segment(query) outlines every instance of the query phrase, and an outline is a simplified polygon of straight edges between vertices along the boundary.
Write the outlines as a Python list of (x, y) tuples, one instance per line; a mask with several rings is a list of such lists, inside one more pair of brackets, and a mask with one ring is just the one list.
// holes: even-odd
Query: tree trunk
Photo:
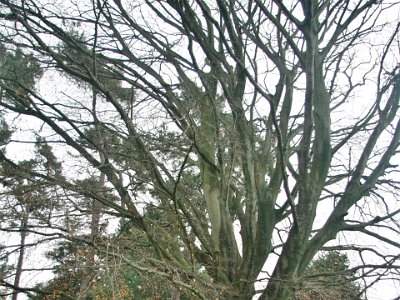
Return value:
[[(21, 222), (20, 249), (17, 265), (16, 270), (14, 281), (14, 286), (18, 288), (19, 286), (22, 273), (22, 269), (23, 265), (25, 250), (25, 246), (27, 234), (27, 231), (26, 231), (29, 218), (29, 203), (26, 208), (26, 210), (23, 214), (23, 218)], [(16, 292), (12, 295), (12, 300), (17, 300), (18, 298), (18, 291), (14, 291)]]

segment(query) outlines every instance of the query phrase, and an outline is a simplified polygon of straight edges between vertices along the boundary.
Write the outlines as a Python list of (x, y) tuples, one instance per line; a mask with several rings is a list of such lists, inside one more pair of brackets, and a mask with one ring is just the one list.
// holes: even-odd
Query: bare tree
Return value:
[[(35, 90), (19, 77), (2, 75), (1, 88), (7, 96), (1, 103), (5, 113), (16, 120), (35, 119), (39, 124), (30, 128), (37, 135), (58, 145), (69, 172), (63, 176), (38, 170), (25, 172), (26, 176), (41, 178), (79, 197), (87, 197), (101, 203), (102, 213), (126, 219), (152, 244), (154, 255), (140, 261), (130, 260), (129, 249), (120, 250), (117, 236), (113, 243), (86, 241), (98, 251), (121, 259), (129, 268), (163, 277), (199, 298), (251, 299), (258, 291), (262, 299), (291, 299), (312, 258), (321, 250), (342, 250), (359, 254), (357, 269), (367, 288), (384, 278), (399, 278), (398, 176), (396, 172), (400, 132), (399, 112), (400, 80), (398, 53), (400, 23), (389, 14), (400, 6), (392, 1), (344, 1), (340, 0), (262, 1), (193, 0), (137, 1), (22, 1), (0, 0), (1, 40), (11, 51), (17, 47), (36, 57), (47, 75), (60, 80)], [(89, 178), (92, 173), (99, 175), (101, 188), (82, 186), (76, 178)], [(144, 213), (145, 203), (162, 212), (162, 218), (154, 219)], [(385, 246), (368, 247), (362, 244), (363, 237)], [(3, 151), (2, 162), (18, 167)], [(260, 289), (254, 287), (258, 281), (268, 283)]]

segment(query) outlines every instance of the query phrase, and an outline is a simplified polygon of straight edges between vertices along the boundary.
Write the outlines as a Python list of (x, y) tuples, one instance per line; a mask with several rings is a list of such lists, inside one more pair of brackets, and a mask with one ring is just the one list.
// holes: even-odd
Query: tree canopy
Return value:
[[(294, 299), (312, 268), (319, 268), (313, 259), (319, 251), (342, 251), (352, 260), (350, 280), (358, 280), (359, 296), (382, 280), (399, 280), (399, 179), (398, 172), (400, 129), (399, 100), (400, 96), (399, 21), (395, 13), (400, 5), (391, 0), (300, 0), (296, 1), (260, 0), (162, 0), (158, 1), (86, 0), (0, 0), (0, 88), (1, 126), (0, 130), (1, 230), (7, 236), (18, 236), (19, 242), (6, 244), (0, 258), (19, 259), (16, 265), (2, 269), (0, 281), (9, 294), (26, 293), (32, 297), (69, 297), (83, 299), (98, 293), (110, 298), (131, 296), (116, 294), (130, 286), (153, 290), (153, 296), (187, 299), (250, 299), (257, 294), (260, 299)], [(56, 278), (41, 285), (22, 284), (23, 274), (53, 269)], [(53, 249), (47, 253), (48, 268), (24, 260), (26, 251), (39, 251), (42, 246)], [(71, 276), (78, 284), (54, 294), (60, 279)], [(167, 296), (145, 278), (170, 286)], [(351, 266), (341, 260), (341, 268), (324, 270), (339, 274)]]

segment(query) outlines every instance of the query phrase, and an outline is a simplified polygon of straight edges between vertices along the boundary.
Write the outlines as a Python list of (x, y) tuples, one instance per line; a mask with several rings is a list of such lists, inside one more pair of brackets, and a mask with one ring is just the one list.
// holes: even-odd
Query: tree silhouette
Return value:
[[(126, 274), (145, 273), (168, 280), (172, 286), (200, 299), (250, 299), (257, 293), (261, 299), (291, 299), (314, 257), (322, 249), (354, 251), (360, 257), (356, 269), (366, 288), (385, 278), (398, 278), (398, 180), (396, 167), (400, 134), (399, 112), (400, 68), (397, 52), (400, 22), (391, 15), (399, 6), (389, 1), (300, 0), (296, 1), (255, 0), (237, 1), (172, 0), (128, 2), (120, 1), (66, 1), (0, 0), (1, 41), (7, 57), (33, 59), (44, 73), (25, 83), (22, 77), (0, 71), (0, 85), (7, 98), (0, 103), (5, 120), (13, 120), (15, 131), (0, 154), (1, 161), (27, 180), (40, 180), (55, 188), (63, 206), (52, 210), (60, 219), (36, 231), (43, 235), (51, 228), (54, 239), (83, 244), (105, 261), (116, 259), (124, 263)], [(42, 166), (31, 168), (18, 164), (11, 151), (13, 145), (26, 146), (43, 141), (52, 145), (54, 158), (63, 167), (58, 174)], [(120, 241), (109, 231), (99, 234), (99, 217), (127, 221), (132, 227), (132, 238), (143, 239), (151, 248), (150, 255), (132, 256), (133, 243), (121, 248)], [(79, 298), (90, 286), (90, 273), (86, 272)], [(68, 227), (68, 220), (75, 221), (75, 228)], [(154, 208), (150, 216), (144, 212), (150, 207)], [(364, 243), (368, 237), (374, 246)]]

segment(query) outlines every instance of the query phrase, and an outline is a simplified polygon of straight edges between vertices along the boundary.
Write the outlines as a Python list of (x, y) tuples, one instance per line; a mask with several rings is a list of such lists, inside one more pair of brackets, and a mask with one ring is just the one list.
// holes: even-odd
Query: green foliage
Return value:
[(38, 208), (39, 206), (43, 206), (43, 201), (48, 195), (46, 188), (50, 185), (45, 180), (41, 179), (33, 180), (30, 173), (34, 170), (37, 172), (41, 172), (47, 175), (61, 176), (62, 170), (61, 164), (54, 155), (52, 147), (46, 142), (44, 140), (38, 139), (35, 145), (36, 149), (34, 159), (20, 160), (16, 165), (11, 164), (7, 161), (3, 161), (0, 167), (0, 181), (6, 189), (7, 193), (14, 195), (18, 200), (29, 194), (29, 200), (31, 209)]
[(7, 273), (9, 268), (7, 264), (7, 256), (4, 255), (4, 245), (0, 244), (0, 280), (4, 278), (4, 277)]
[(81, 283), (84, 277), (83, 270), (83, 266), (86, 264), (87, 260), (88, 247), (69, 241), (60, 241), (53, 250), (47, 252), (46, 255), (49, 260), (53, 262), (54, 268), (54, 278), (45, 283), (38, 285), (37, 288), (43, 292), (34, 295), (29, 299), (36, 300), (75, 299), (79, 292)]
[(303, 300), (328, 300), (332, 299), (353, 300), (358, 300), (362, 299), (360, 295), (360, 288), (358, 284), (354, 282), (355, 272), (349, 269), (349, 261), (347, 255), (343, 254), (338, 251), (333, 251), (323, 254), (310, 263), (305, 273), (302, 284), (302, 287), (296, 291), (296, 299)]
[(24, 54), (21, 49), (17, 48), (14, 50), (10, 50), (0, 43), (0, 86), (2, 89), (0, 98), (9, 100), (18, 97), (22, 97), (34, 88), (36, 80), (42, 76), (43, 72), (37, 59), (31, 54)]
[(36, 148), (36, 161), (41, 164), (45, 172), (49, 175), (60, 177), (62, 172), (62, 166), (61, 162), (59, 162), (53, 152), (53, 148), (44, 140), (40, 138), (37, 139)]
[[(377, 17), (387, 9), (382, 2), (314, 1), (98, 1), (83, 3), (60, 1), (60, 7), (36, 0), (2, 1), (0, 20), (5, 27), (0, 36), (10, 44), (0, 47), (0, 112), (18, 130), (13, 145), (37, 145), (34, 159), (0, 165), (0, 176), (7, 199), (1, 203), (11, 230), (21, 230), (21, 215), (29, 216), (31, 233), (44, 242), (54, 238), (61, 242), (48, 255), (55, 268), (55, 278), (40, 287), (48, 294), (40, 299), (88, 298), (109, 299), (181, 298), (192, 292), (204, 299), (251, 299), (264, 267), (279, 245), (281, 251), (261, 298), (287, 300), (295, 294), (299, 299), (359, 299), (359, 287), (351, 282), (354, 278), (346, 257), (334, 252), (321, 256), (306, 267), (314, 255), (343, 231), (370, 235), (393, 246), (398, 246), (378, 230), (380, 223), (389, 229), (396, 215), (386, 194), (400, 183), (391, 176), (399, 138), (399, 68), (391, 63), (395, 50), (398, 27), (375, 43), (376, 32), (390, 32), (393, 24)], [(389, 271), (382, 279), (396, 273), (388, 269), (387, 257), (398, 257), (388, 253), (381, 256), (381, 264), (368, 273), (368, 283), (381, 279), (380, 267)], [(42, 83), (47, 85), (40, 98), (31, 93), (41, 72), (39, 62), (28, 53), (35, 53), (49, 74)], [(0, 123), (0, 146), (10, 143), (11, 130), (5, 123)], [(375, 82), (373, 99), (358, 101), (365, 96), (364, 85)], [(100, 220), (122, 220), (118, 234)], [(36, 120), (29, 134), (22, 136), (29, 120)], [(55, 208), (49, 199), (55, 195), (63, 203)], [(359, 112), (348, 118), (348, 108), (360, 106)], [(52, 77), (66, 83), (54, 90)], [(321, 200), (330, 210), (320, 214)], [(55, 152), (45, 140), (49, 138), (56, 144)], [(34, 218), (47, 209), (48, 218)], [(383, 203), (373, 214), (372, 203)], [(352, 245), (354, 251), (365, 251), (363, 246)], [(363, 50), (372, 56), (364, 59)]]
[(63, 56), (64, 62), (63, 62), (73, 73), (80, 74), (76, 76), (69, 76), (72, 80), (81, 84), (85, 82), (89, 78), (95, 77), (98, 82), (93, 84), (93, 88), (100, 83), (110, 92), (113, 93), (115, 97), (125, 101), (133, 101), (134, 97), (134, 89), (122, 87), (121, 84), (122, 77), (116, 71), (114, 67), (107, 64), (103, 61), (98, 53), (95, 54), (87, 45), (85, 36), (81, 33), (74, 31), (69, 31), (69, 38), (63, 43), (59, 45), (59, 53)]
[(5, 120), (1, 119), (0, 120), (0, 146), (2, 146), (6, 145), (9, 141), (11, 137), (12, 133), (12, 131), (9, 127)]
[[(171, 299), (173, 294), (179, 293), (179, 291), (168, 281), (164, 279), (153, 276), (146, 276), (146, 274), (141, 274), (132, 270), (127, 269), (123, 276), (126, 283), (127, 287), (131, 292), (132, 299), (144, 300), (145, 299)], [(183, 296), (181, 299), (185, 299)]]
[[(109, 257), (110, 261), (99, 261), (96, 266), (92, 271), (92, 279), (90, 285), (87, 289), (87, 299), (105, 300), (112, 299), (128, 300), (133, 299), (171, 299), (172, 293), (181, 293), (168, 280), (159, 277), (137, 272), (128, 265), (122, 264), (115, 264), (115, 260)], [(51, 280), (36, 287), (44, 293), (37, 293), (30, 297), (31, 300), (48, 300), (75, 299), (78, 297), (80, 289), (84, 276), (84, 267), (87, 263), (89, 247), (82, 244), (79, 245), (73, 242), (65, 241), (58, 243), (56, 248), (48, 252), (46, 256), (55, 265), (55, 277)], [(119, 242), (133, 243), (132, 247), (135, 251), (135, 259), (142, 258), (152, 252), (149, 247), (140, 245), (142, 239), (138, 238), (127, 239), (127, 236), (135, 233), (134, 230), (128, 230), (124, 227), (123, 232), (119, 238)], [(121, 245), (122, 248), (128, 245)]]
[[(4, 279), (8, 274), (10, 270), (10, 266), (6, 263), (8, 263), (7, 255), (5, 255), (4, 251), (4, 247), (1, 243), (0, 245), (0, 281), (4, 280)], [(4, 288), (0, 288), (0, 295), (1, 295), (6, 292)], [(2, 221), (0, 215), (0, 222)]]

